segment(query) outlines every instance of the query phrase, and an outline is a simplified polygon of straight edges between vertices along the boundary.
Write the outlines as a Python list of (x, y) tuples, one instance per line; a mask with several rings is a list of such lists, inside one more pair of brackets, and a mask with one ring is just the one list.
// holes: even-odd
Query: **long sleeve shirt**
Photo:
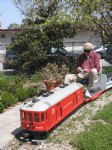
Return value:
[(96, 68), (99, 73), (100, 69), (100, 58), (98, 54), (92, 51), (91, 51), (89, 56), (88, 56), (84, 53), (82, 53), (79, 57), (77, 61), (77, 67), (81, 67), (83, 69), (90, 69), (88, 70), (95, 68)]

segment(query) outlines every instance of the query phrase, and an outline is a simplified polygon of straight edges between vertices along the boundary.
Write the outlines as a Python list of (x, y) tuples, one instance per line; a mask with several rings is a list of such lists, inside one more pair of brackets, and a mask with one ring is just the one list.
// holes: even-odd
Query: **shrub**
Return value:
[(33, 87), (29, 87), (28, 89), (27, 87), (27, 91), (30, 98), (31, 97), (37, 94), (38, 93), (37, 88)]
[(41, 74), (41, 78), (44, 80), (48, 80), (52, 83), (51, 84), (55, 81), (61, 82), (60, 83), (64, 81), (64, 79), (65, 75), (69, 72), (69, 68), (65, 65), (64, 64), (59, 67), (56, 63), (48, 63), (43, 69), (42, 67)]
[(16, 86), (17, 87), (23, 87), (23, 85), (26, 81), (26, 76), (24, 75), (17, 75), (14, 81), (14, 83)]
[(8, 91), (5, 91), (1, 93), (1, 100), (3, 104), (5, 107), (6, 108), (12, 105), (17, 103), (18, 101), (17, 97), (13, 96), (12, 94), (7, 92)]
[(0, 81), (0, 89), (2, 90), (6, 90), (8, 86), (8, 81), (5, 79), (1, 78)]
[(2, 102), (0, 102), (0, 112), (1, 114), (4, 110), (4, 106)]
[(18, 96), (19, 101), (22, 101), (28, 98), (29, 98), (29, 94), (27, 90), (27, 89), (22, 88), (18, 88), (17, 87), (16, 92), (15, 94), (17, 98)]

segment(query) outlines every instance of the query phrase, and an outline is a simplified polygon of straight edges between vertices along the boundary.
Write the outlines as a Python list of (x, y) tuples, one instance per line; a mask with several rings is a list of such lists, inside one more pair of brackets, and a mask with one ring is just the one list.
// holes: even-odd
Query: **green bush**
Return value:
[(13, 96), (12, 94), (7, 92), (8, 91), (5, 91), (1, 93), (1, 100), (3, 104), (5, 107), (6, 108), (7, 108), (12, 105), (16, 104), (18, 101), (17, 97)]
[(1, 78), (0, 81), (0, 90), (6, 90), (8, 86), (8, 81), (5, 79)]
[(0, 112), (1, 114), (4, 110), (4, 106), (2, 102), (0, 102)]
[(28, 89), (27, 87), (27, 91), (30, 98), (31, 97), (37, 94), (38, 92), (37, 93), (37, 88), (33, 87), (29, 87)]
[(16, 91), (15, 95), (16, 95), (17, 98), (18, 96), (19, 101), (23, 101), (28, 98), (29, 98), (29, 94), (27, 90), (28, 89), (21, 88), (17, 88)]
[(17, 86), (15, 82), (14, 81), (10, 81), (8, 86), (7, 89), (8, 92), (14, 94), (16, 90)]

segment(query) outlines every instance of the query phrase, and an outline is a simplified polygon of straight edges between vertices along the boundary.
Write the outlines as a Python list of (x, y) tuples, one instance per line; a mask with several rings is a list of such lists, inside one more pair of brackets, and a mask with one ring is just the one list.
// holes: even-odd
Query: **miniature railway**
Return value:
[[(22, 132), (23, 133), (22, 136), (23, 140), (25, 140), (29, 139), (29, 141), (33, 142), (38, 143), (38, 138), (39, 140), (38, 133), (43, 134), (47, 133), (57, 125), (72, 112), (82, 105), (83, 104), (96, 99), (97, 98), (108, 89), (112, 88), (112, 73), (107, 75), (105, 74), (101, 74), (98, 79), (98, 80), (95, 84), (97, 90), (94, 92), (95, 91), (91, 91), (91, 97), (87, 98), (84, 97), (84, 91), (83, 86), (82, 84), (73, 82), (74, 83), (60, 85), (60, 86), (56, 88), (51, 91), (44, 94), (34, 99), (32, 98), (30, 101), (24, 102), (20, 110), (20, 117)], [(32, 139), (30, 138), (33, 137)]]
[(17, 150), (36, 150), (37, 146), (38, 145), (35, 145), (30, 142), (26, 143), (25, 143)]

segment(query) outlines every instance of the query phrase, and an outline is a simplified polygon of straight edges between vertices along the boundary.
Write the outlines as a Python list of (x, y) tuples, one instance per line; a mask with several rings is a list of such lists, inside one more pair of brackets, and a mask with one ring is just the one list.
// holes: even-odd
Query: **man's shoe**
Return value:
[(84, 96), (85, 94), (85, 98), (90, 98), (91, 96), (90, 92), (87, 90), (86, 89)]
[(90, 91), (93, 92), (97, 91), (97, 88), (93, 87), (92, 88), (91, 86)]

